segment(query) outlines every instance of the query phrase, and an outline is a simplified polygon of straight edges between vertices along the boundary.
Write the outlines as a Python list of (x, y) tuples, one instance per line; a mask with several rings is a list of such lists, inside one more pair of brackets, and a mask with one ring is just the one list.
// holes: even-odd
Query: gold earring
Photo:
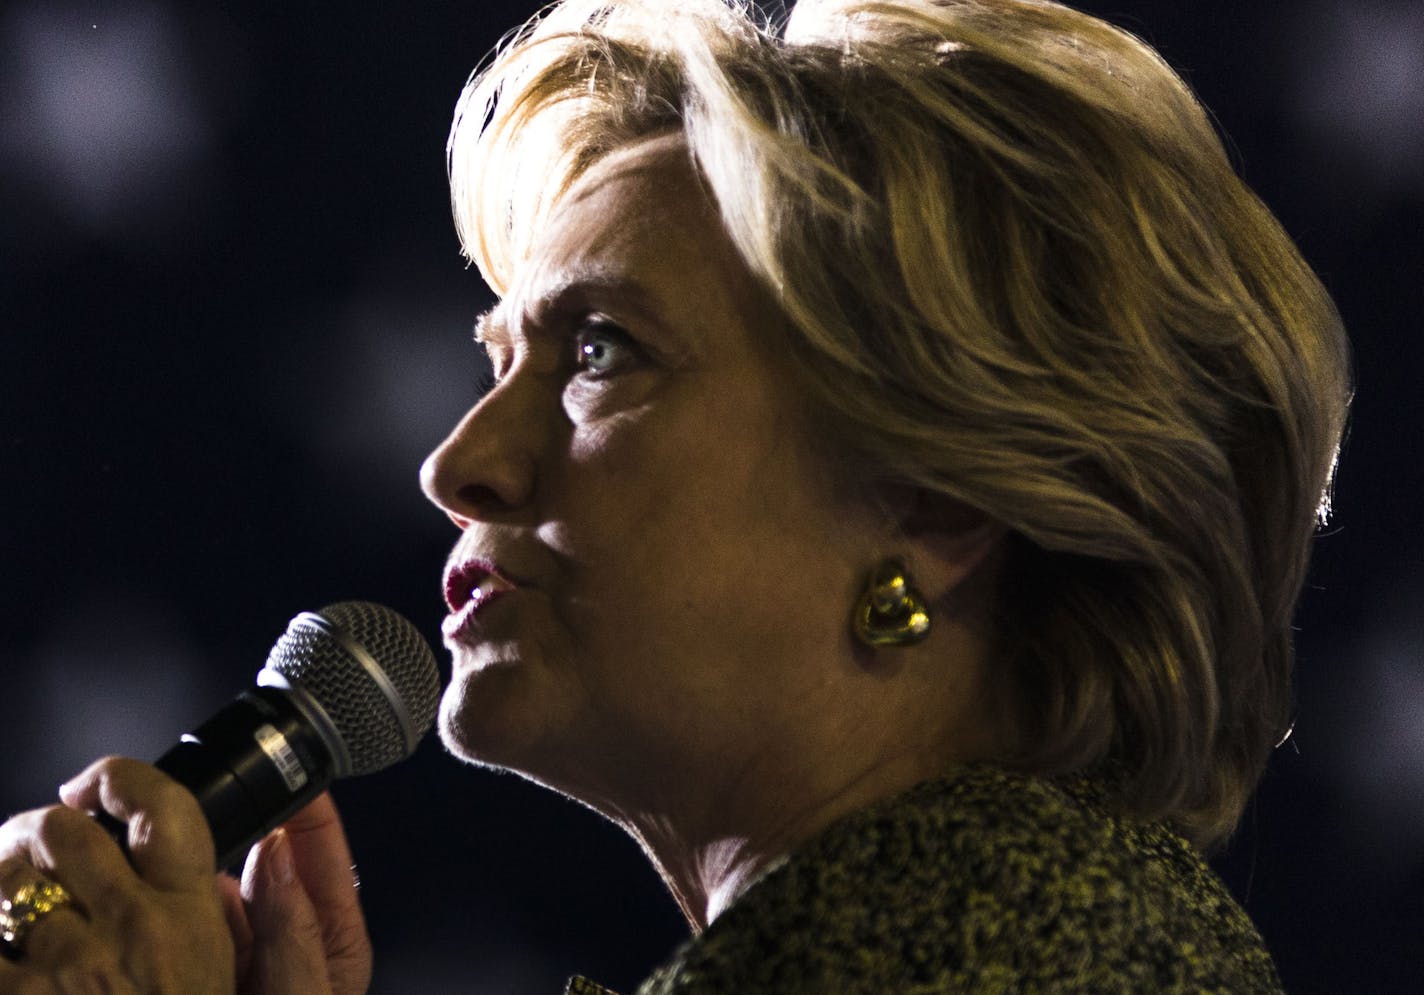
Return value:
[(923, 596), (911, 584), (904, 566), (896, 559), (886, 559), (872, 572), (865, 591), (857, 603), (854, 615), (854, 630), (859, 640), (872, 647), (909, 646), (921, 642), (929, 633), (930, 621)]

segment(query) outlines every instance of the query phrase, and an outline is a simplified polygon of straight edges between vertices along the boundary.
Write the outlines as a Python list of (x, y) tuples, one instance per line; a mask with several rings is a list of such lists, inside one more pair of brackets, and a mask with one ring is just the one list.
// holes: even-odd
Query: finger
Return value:
[(9, 995), (64, 995), (51, 980), (18, 965), (12, 965), (0, 959), (0, 990)]
[(25, 904), (24, 892), (27, 888), (59, 884), (26, 861), (16, 857), (0, 859), (0, 899), (5, 902), (5, 925), (18, 931), (9, 948), (10, 953), (32, 965), (69, 963), (74, 960), (73, 952), (82, 949), (90, 931), (87, 920), (66, 889), (61, 888), (62, 900), (51, 899), (51, 904), (47, 911), (34, 910), (33, 922), (16, 922)]
[(244, 987), (242, 981), (248, 974), (253, 938), (238, 880), (225, 873), (217, 875), (217, 885), (223, 911), (234, 946), (236, 976), (239, 980), (239, 990)]
[(14, 816), (0, 827), (0, 859), (17, 858), (64, 886), (83, 911), (88, 913), (122, 906), (129, 902), (141, 883), (112, 838), (85, 814), (62, 806), (51, 806)]
[[(20, 943), (20, 963), (43, 969), (43, 976), (58, 985), (57, 992), (130, 992), (136, 979), (145, 990), (161, 990), (152, 980), (173, 973), (173, 966), (186, 955), (196, 966), (185, 964), (186, 976), (209, 972), (224, 962), (226, 931), (219, 928), (221, 942), (212, 942), (211, 932), (205, 932), (202, 895), (176, 895), (181, 932), (170, 929), (161, 910), (151, 902), (158, 893), (140, 880), (111, 837), (84, 813), (60, 805), (19, 815), (0, 826), (0, 852), (31, 854), (29, 862), (70, 891), (85, 919), (79, 923), (61, 918), (62, 909), (55, 909), (33, 924), (34, 937), (25, 936)], [(213, 914), (217, 912), (217, 896), (209, 893)], [(7, 981), (0, 991), (12, 991)]]
[(242, 886), (252, 933), (252, 943), (245, 989), (251, 993), (316, 992), (328, 990), (327, 962), (321, 927), (316, 911), (296, 874), (291, 844), (286, 832), (279, 828), (253, 848), (245, 865)]
[[(7, 958), (16, 962), (21, 970), (0, 972), (0, 992), (69, 993), (98, 992), (123, 995), (135, 991), (124, 974), (117, 948), (99, 937), (92, 924), (71, 899), (43, 910), (31, 922), (19, 924), (20, 929), (6, 953)], [(47, 882), (57, 884), (17, 858), (0, 861), (0, 896), (6, 900), (7, 926), (15, 929), (15, 905), (25, 905), (24, 888)]]
[(4, 969), (0, 971), (0, 990), (9, 995), (136, 995), (137, 991), (124, 977), (110, 975), (103, 970), (75, 966), (61, 969), (55, 973), (41, 973), (20, 965), (11, 965), (0, 962)]
[(216, 860), (211, 834), (195, 797), (184, 787), (153, 766), (129, 759), (109, 757), (95, 763), (59, 789), (62, 801), (70, 807), (88, 811), (103, 810), (128, 824), (128, 848), (132, 865), (149, 884), (166, 891), (189, 890), (212, 875)]
[(316, 910), (322, 929), (324, 947), (335, 991), (366, 991), (371, 971), (371, 948), (360, 900), (351, 851), (336, 807), (329, 793), (324, 793), (285, 824), (293, 855), (297, 875)]

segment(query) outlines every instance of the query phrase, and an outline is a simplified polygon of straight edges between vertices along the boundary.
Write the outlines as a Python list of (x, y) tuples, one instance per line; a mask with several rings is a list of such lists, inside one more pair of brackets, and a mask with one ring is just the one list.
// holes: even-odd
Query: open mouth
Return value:
[(445, 600), (452, 612), (459, 612), (472, 605), (476, 608), (502, 593), (514, 590), (517, 585), (498, 571), (495, 565), (486, 561), (472, 560), (456, 565), (446, 573), (444, 587)]

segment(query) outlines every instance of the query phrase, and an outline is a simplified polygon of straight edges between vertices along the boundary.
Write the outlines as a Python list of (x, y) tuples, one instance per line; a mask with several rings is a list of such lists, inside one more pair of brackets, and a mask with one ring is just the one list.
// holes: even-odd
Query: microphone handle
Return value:
[[(156, 760), (154, 765), (188, 788), (196, 796), (214, 838), (217, 871), (238, 864), (252, 845), (319, 795), (335, 777), (335, 762), (328, 747), (289, 694), (277, 688), (258, 686), (243, 693)], [(127, 853), (127, 825), (102, 811), (94, 816)]]

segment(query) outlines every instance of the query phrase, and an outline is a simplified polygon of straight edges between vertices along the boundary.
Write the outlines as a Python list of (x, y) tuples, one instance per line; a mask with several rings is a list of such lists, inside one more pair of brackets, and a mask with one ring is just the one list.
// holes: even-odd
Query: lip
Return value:
[(478, 615), (498, 598), (518, 590), (522, 585), (492, 561), (478, 558), (471, 558), (453, 563), (448, 567), (444, 577), (444, 598), (451, 612), (442, 625), (443, 634), (449, 639), (458, 639), (470, 629)]
[[(446, 603), (452, 612), (458, 612), (464, 609), (473, 601), (481, 603), (522, 586), (522, 582), (502, 569), (492, 560), (477, 558), (470, 558), (453, 563), (448, 567), (443, 580), (443, 590)], [(481, 586), (493, 581), (493, 590), (480, 591)]]

